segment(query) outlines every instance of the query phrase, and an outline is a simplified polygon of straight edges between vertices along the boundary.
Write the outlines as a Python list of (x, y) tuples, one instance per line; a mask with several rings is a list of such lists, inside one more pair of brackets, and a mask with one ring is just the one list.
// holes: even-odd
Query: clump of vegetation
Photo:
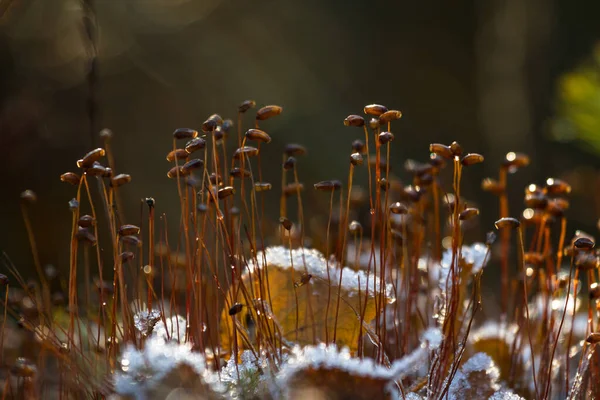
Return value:
[[(405, 186), (391, 173), (390, 150), (395, 138), (391, 128), (403, 114), (376, 104), (365, 106), (363, 115), (348, 115), (343, 124), (358, 135), (348, 146), (348, 179), (344, 182), (334, 179), (312, 185), (330, 205), (326, 223), (310, 230), (313, 214), (304, 209), (302, 198), (309, 185), (302, 184), (299, 163), (307, 150), (299, 144), (286, 144), (282, 158), (281, 183), (264, 182), (260, 158), (269, 155), (270, 135), (260, 126), (283, 112), (277, 105), (257, 109), (253, 128), (243, 131), (245, 117), (256, 107), (254, 100), (239, 105), (236, 124), (213, 113), (200, 129), (175, 129), (172, 148), (167, 150), (167, 176), (173, 180), (181, 211), (178, 220), (156, 211), (160, 197), (142, 200), (142, 217), (134, 223), (124, 218), (119, 207), (121, 186), (130, 184), (131, 176), (115, 170), (110, 149), (111, 131), (102, 131), (103, 147), (91, 151), (77, 162), (77, 172), (66, 172), (59, 178), (73, 188), (69, 277), (65, 278), (39, 261), (29, 211), (37, 199), (32, 191), (23, 192), (20, 200), (40, 281), (26, 282), (4, 254), (2, 342), (2, 398), (122, 398), (127, 399), (218, 398), (340, 398), (439, 399), (600, 398), (600, 359), (596, 351), (600, 336), (599, 256), (592, 236), (582, 232), (566, 238), (569, 184), (551, 177), (542, 185), (530, 184), (525, 191), (525, 210), (511, 215), (507, 203), (508, 175), (530, 164), (526, 154), (507, 153), (497, 179), (485, 178), (481, 188), (499, 198), (499, 216), (494, 229), (477, 243), (464, 243), (465, 233), (480, 213), (460, 193), (469, 171), (485, 160), (481, 154), (465, 152), (460, 144), (431, 144), (425, 162), (407, 160), (404, 167), (413, 179)], [(497, 258), (500, 270), (498, 315), (482, 315), (481, 276)], [(264, 216), (268, 197), (279, 198), (279, 222)], [(354, 172), (362, 168), (368, 177), (360, 187)], [(177, 238), (169, 237), (169, 224), (179, 226)], [(114, 268), (107, 277), (104, 267), (107, 262)], [(227, 143), (236, 144), (232, 155), (227, 150)], [(105, 233), (110, 242), (100, 242)]]

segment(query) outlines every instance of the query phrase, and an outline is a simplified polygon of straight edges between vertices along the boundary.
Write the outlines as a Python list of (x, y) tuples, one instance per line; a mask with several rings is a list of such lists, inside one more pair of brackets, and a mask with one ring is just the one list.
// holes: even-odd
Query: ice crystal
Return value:
[(450, 399), (485, 398), (490, 396), (497, 392), (500, 388), (498, 382), (500, 374), (498, 369), (490, 356), (484, 353), (476, 353), (462, 366), (461, 370), (457, 372), (452, 380), (448, 393)]

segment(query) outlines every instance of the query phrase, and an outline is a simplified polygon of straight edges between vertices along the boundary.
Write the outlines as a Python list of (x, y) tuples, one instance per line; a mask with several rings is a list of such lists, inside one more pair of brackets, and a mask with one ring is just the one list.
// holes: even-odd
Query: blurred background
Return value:
[[(402, 120), (394, 124), (393, 169), (400, 178), (408, 178), (402, 169), (405, 158), (427, 160), (429, 143), (459, 141), (466, 151), (483, 153), (487, 161), (466, 174), (463, 194), (482, 208), (478, 238), (492, 228), (497, 214), (497, 199), (479, 189), (482, 178), (497, 175), (498, 165), (509, 150), (529, 153), (532, 165), (509, 178), (511, 213), (520, 213), (524, 186), (530, 182), (543, 183), (548, 176), (563, 177), (573, 185), (569, 228), (580, 228), (596, 235), (600, 206), (600, 2), (593, 0), (382, 1), (168, 0), (0, 0), (0, 247), (22, 272), (32, 271), (32, 259), (19, 206), (19, 194), (27, 188), (36, 191), (39, 200), (31, 211), (42, 262), (67, 269), (70, 216), (67, 203), (75, 194), (74, 188), (59, 181), (60, 173), (76, 170), (75, 161), (100, 143), (97, 132), (106, 127), (112, 130), (117, 171), (132, 174), (133, 183), (123, 188), (126, 222), (139, 221), (139, 198), (156, 197), (159, 212), (179, 216), (176, 187), (165, 175), (170, 166), (165, 160), (175, 127), (197, 128), (212, 112), (235, 120), (238, 103), (251, 98), (260, 105), (277, 104), (284, 108), (283, 114), (261, 125), (274, 139), (267, 149), (274, 156), (264, 162), (265, 180), (279, 182), (281, 148), (290, 141), (304, 144), (310, 151), (299, 161), (300, 175), (306, 185), (325, 179), (346, 179), (351, 141), (362, 137), (361, 131), (343, 127), (342, 120), (349, 114), (361, 114), (364, 104), (379, 103), (404, 112)], [(328, 200), (308, 190), (304, 196), (311, 212), (326, 213)]]

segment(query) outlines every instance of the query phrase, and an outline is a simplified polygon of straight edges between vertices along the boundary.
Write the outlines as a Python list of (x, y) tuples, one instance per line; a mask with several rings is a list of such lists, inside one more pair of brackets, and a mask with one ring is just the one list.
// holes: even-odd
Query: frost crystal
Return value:
[[(480, 272), (487, 262), (486, 256), (487, 254), (487, 248), (485, 244), (478, 242), (468, 246), (462, 246), (460, 254), (462, 262), (470, 267), (473, 274)], [(448, 249), (443, 254), (440, 264), (440, 274), (438, 283), (441, 290), (445, 291), (446, 287), (446, 283), (451, 273), (452, 255), (452, 249)]]
[(518, 395), (508, 391), (498, 391), (493, 394), (493, 395), (489, 397), (489, 400), (524, 400), (524, 398)]
[[(264, 258), (266, 258), (266, 264), (278, 266), (284, 268), (289, 268), (293, 265), (294, 269), (303, 273), (305, 272), (321, 279), (331, 279), (331, 283), (337, 286), (340, 276), (340, 267), (338, 262), (332, 259), (328, 262), (318, 250), (302, 248), (292, 250), (290, 258), (290, 249), (282, 246), (274, 246), (266, 248), (265, 252), (258, 252), (256, 257), (259, 267), (264, 267)], [(369, 285), (368, 288), (370, 293), (378, 292), (380, 287), (380, 280), (372, 274), (368, 275), (363, 271), (355, 271), (345, 266), (342, 270), (342, 277), (341, 286), (349, 291), (349, 297), (358, 292), (360, 281), (360, 286), (361, 292), (365, 293), (367, 288), (367, 280)], [(390, 299), (394, 299), (395, 297), (393, 288), (391, 284), (386, 284), (386, 296)], [(254, 260), (250, 260), (248, 266), (251, 271), (256, 267)]]
[(218, 387), (218, 383), (210, 371), (205, 368), (205, 360), (202, 355), (191, 351), (191, 344), (181, 344), (171, 341), (165, 342), (164, 338), (152, 336), (146, 341), (143, 349), (139, 350), (132, 345), (128, 345), (122, 354), (120, 364), (121, 371), (114, 374), (114, 386), (117, 394), (132, 397), (138, 400), (148, 399), (148, 393), (160, 385), (161, 381), (180, 366), (187, 366), (205, 383)]
[(143, 336), (147, 336), (151, 334), (155, 326), (161, 318), (161, 314), (158, 310), (154, 310), (148, 311), (149, 310), (140, 311), (134, 315), (134, 325), (137, 331), (139, 331)]
[(416, 372), (420, 368), (424, 366), (426, 367), (429, 359), (429, 353), (439, 348), (443, 338), (442, 332), (437, 328), (430, 328), (421, 334), (421, 346), (402, 358), (394, 361), (390, 372), (394, 379), (399, 379)]
[(483, 398), (491, 396), (501, 388), (498, 382), (500, 374), (497, 367), (489, 355), (482, 353), (477, 353), (468, 360), (456, 374), (452, 380), (448, 393), (450, 399)]
[(159, 320), (154, 327), (152, 332), (152, 336), (162, 338), (165, 340), (169, 340), (184, 341), (186, 336), (187, 322), (185, 318), (179, 315), (175, 315), (169, 318), (166, 318), (165, 322)]

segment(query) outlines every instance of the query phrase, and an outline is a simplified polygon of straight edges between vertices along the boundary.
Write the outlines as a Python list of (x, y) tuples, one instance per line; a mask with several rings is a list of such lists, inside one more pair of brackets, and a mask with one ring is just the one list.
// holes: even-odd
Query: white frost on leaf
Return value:
[(187, 329), (187, 323), (186, 319), (182, 316), (178, 315), (174, 315), (169, 318), (167, 318), (163, 321), (162, 319), (157, 322), (153, 329), (152, 336), (157, 337), (163, 338), (165, 340), (174, 340), (183, 342), (185, 340)]
[[(465, 264), (471, 267), (472, 274), (475, 274), (481, 271), (490, 259), (486, 259), (487, 251), (487, 246), (479, 241), (469, 246), (462, 246), (460, 253), (460, 257), (462, 261)], [(447, 249), (443, 254), (440, 264), (439, 274), (440, 274), (438, 283), (441, 290), (446, 291), (446, 283), (451, 275), (452, 260), (453, 254), (452, 249)], [(458, 253), (455, 257), (459, 257)]]
[(495, 392), (492, 396), (490, 396), (488, 400), (524, 400), (524, 398), (516, 394), (509, 391), (497, 391), (499, 392)]
[[(340, 271), (342, 271), (341, 287), (349, 291), (348, 296), (357, 295), (360, 281), (360, 287), (362, 294), (366, 293), (367, 285), (368, 280), (369, 295), (380, 291), (380, 279), (372, 274), (368, 275), (363, 270), (355, 271), (347, 267), (340, 268), (339, 262), (331, 258), (328, 263), (320, 251), (305, 248), (293, 249), (290, 257), (290, 249), (282, 246), (273, 246), (265, 249), (264, 253), (261, 251), (257, 253), (258, 266), (262, 268), (265, 264), (263, 259), (266, 258), (266, 265), (271, 265), (283, 268), (289, 268), (293, 266), (294, 270), (312, 275), (318, 279), (325, 280), (331, 279), (331, 285), (338, 286), (340, 275)], [(385, 284), (386, 295), (389, 301), (393, 301), (395, 298), (393, 287), (390, 283)], [(249, 260), (248, 265), (249, 270), (253, 272), (256, 267), (254, 260)]]

